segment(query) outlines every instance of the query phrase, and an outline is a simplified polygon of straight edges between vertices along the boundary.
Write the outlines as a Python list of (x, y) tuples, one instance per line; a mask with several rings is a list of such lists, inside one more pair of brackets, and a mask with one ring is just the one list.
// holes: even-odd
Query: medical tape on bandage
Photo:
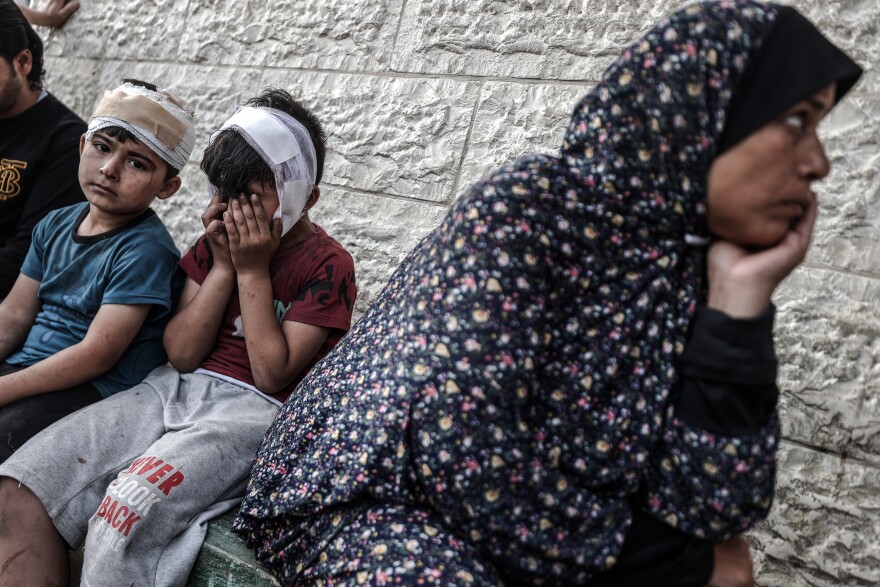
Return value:
[(193, 113), (180, 106), (161, 90), (157, 91), (127, 82), (114, 90), (106, 91), (89, 123), (86, 136), (90, 141), (94, 133), (109, 127), (119, 127), (129, 132), (172, 167), (178, 171), (182, 170), (189, 158), (194, 144), (194, 136)]
[(186, 133), (187, 125), (173, 116), (162, 106), (156, 102), (144, 96), (127, 94), (119, 90), (105, 92), (104, 96), (95, 111), (93, 118), (115, 118), (129, 123), (153, 135), (170, 150), (174, 150)]

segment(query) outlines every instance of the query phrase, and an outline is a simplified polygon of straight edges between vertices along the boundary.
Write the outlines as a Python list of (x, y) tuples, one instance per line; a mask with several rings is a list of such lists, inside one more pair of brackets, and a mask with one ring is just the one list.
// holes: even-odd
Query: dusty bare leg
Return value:
[(7, 587), (28, 585), (37, 587), (48, 586), (57, 587), (69, 585), (69, 562), (67, 545), (52, 523), (42, 503), (27, 487), (8, 477), (1, 477), (0, 482), (0, 587)]

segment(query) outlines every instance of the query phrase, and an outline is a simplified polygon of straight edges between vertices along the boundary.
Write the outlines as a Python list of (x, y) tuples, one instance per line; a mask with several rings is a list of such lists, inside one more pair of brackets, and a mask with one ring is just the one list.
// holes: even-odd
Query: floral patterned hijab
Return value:
[[(767, 511), (766, 495), (748, 484), (747, 495), (725, 496), (743, 508), (693, 508), (688, 496), (701, 495), (708, 502), (724, 492), (716, 486), (680, 488), (682, 469), (659, 464), (658, 452), (713, 459), (722, 451), (704, 434), (670, 418), (670, 400), (678, 381), (677, 366), (697, 304), (703, 299), (707, 175), (741, 81), (774, 28), (781, 7), (749, 0), (700, 3), (676, 12), (626, 49), (575, 110), (559, 157), (529, 155), (494, 172), (464, 192), (442, 223), (405, 259), (369, 310), (335, 349), (309, 373), (279, 413), (255, 461), (249, 491), (236, 524), (258, 548), (258, 556), (292, 583), (355, 503), (424, 503), (501, 568), (573, 584), (614, 563), (631, 516), (629, 500), (640, 488), (651, 512), (687, 534), (718, 537), (729, 526), (746, 527)], [(774, 444), (772, 440), (731, 441), (717, 475), (772, 474), (772, 452), (754, 444)], [(852, 73), (831, 69), (822, 73), (829, 83)], [(732, 471), (746, 461), (751, 469)]]

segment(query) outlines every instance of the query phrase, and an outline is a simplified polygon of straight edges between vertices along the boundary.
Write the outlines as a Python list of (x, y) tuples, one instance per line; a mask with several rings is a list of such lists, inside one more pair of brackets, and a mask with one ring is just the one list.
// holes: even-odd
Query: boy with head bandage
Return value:
[[(76, 547), (85, 540), (83, 585), (183, 585), (204, 539), (207, 521), (240, 503), (255, 451), (279, 407), (306, 372), (332, 348), (349, 328), (356, 291), (352, 257), (307, 215), (318, 199), (324, 156), (324, 134), (316, 118), (282, 90), (270, 90), (242, 106), (212, 137), (201, 164), (210, 185), (211, 201), (202, 219), (206, 230), (179, 264), (188, 276), (176, 313), (165, 330), (164, 341), (171, 365), (155, 369), (142, 384), (74, 414), (30, 442), (0, 468), (0, 558), (23, 552), (4, 572), (14, 582), (31, 585), (37, 577), (66, 577), (66, 546)], [(45, 457), (52, 432), (74, 448)]]
[(88, 201), (51, 212), (33, 230), (31, 246), (13, 288), (0, 307), (0, 388), (0, 463), (39, 431), (72, 412), (140, 382), (149, 371), (166, 361), (161, 337), (179, 291), (179, 279), (174, 276), (179, 253), (165, 227), (150, 207), (153, 200), (169, 198), (181, 186), (177, 174), (188, 158), (193, 142), (193, 116), (168, 95), (148, 83), (126, 83), (104, 96), (80, 142), (79, 182)]

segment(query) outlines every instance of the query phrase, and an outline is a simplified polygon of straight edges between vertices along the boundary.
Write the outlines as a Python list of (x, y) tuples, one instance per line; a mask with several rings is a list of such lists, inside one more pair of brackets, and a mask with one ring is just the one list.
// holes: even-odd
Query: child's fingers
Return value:
[(245, 228), (241, 230), (244, 233), (246, 229), (248, 235), (258, 235), (260, 232), (256, 219), (254, 210), (249, 201), (249, 199), (246, 195), (242, 194), (239, 200), (239, 206), (241, 210), (242, 216), (244, 218)]
[(270, 223), (264, 208), (262, 206), (260, 198), (255, 194), (251, 194), (250, 199), (254, 214), (256, 226), (260, 233), (267, 234), (271, 234), (273, 229), (270, 225)]
[(224, 225), (230, 244), (238, 244), (239, 237), (232, 211), (228, 211), (223, 214)]
[(221, 217), (222, 213), (226, 211), (228, 207), (226, 203), (224, 203), (218, 194), (213, 197), (211, 203), (205, 210), (201, 218), (204, 227), (207, 228), (210, 223), (214, 220), (216, 220)]
[(224, 221), (213, 219), (206, 229), (206, 232), (213, 241), (224, 246), (228, 244), (228, 237)]
[(214, 235), (223, 232), (225, 235), (225, 225), (223, 221), (217, 219), (213, 219), (207, 224), (205, 232), (208, 234)]
[(239, 234), (240, 238), (246, 238), (249, 234), (247, 222), (242, 205), (241, 197), (231, 199), (231, 208), (232, 216), (236, 229)]

